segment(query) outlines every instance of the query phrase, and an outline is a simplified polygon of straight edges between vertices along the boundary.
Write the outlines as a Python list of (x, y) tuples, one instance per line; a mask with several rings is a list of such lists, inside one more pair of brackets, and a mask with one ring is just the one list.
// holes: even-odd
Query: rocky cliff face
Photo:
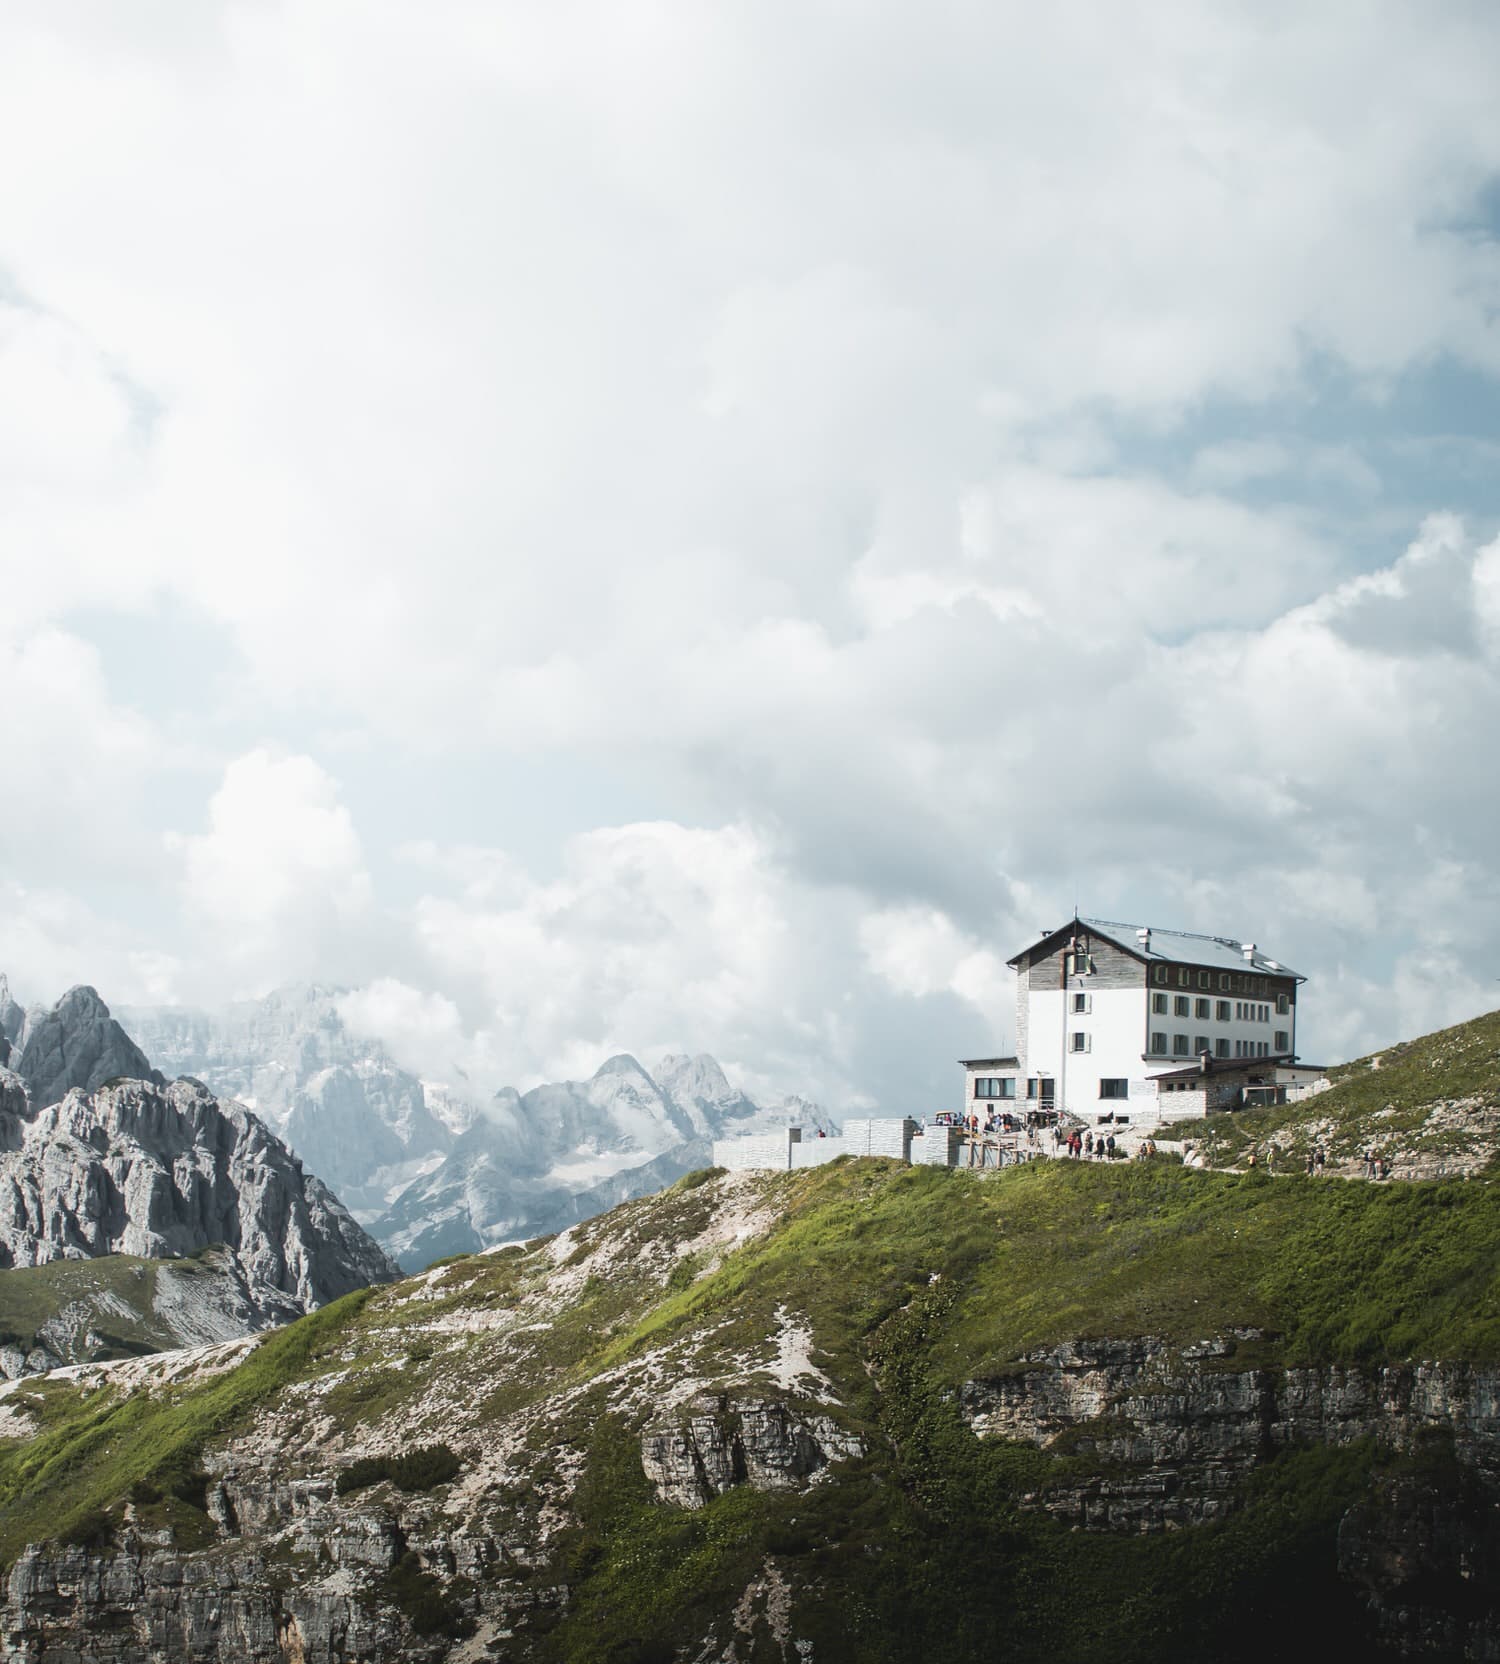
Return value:
[(1016, 1372), (1000, 1379), (968, 1381), (957, 1394), (962, 1416), (980, 1437), (1011, 1439), (1046, 1449), (1088, 1452), (1102, 1471), (1079, 1482), (1059, 1482), (1030, 1496), (1027, 1502), (1069, 1523), (1091, 1529), (1149, 1531), (1210, 1522), (1234, 1507), (1252, 1470), (1286, 1450), (1370, 1440), (1395, 1451), (1413, 1451), (1434, 1434), (1447, 1440), (1459, 1462), (1500, 1495), (1500, 1372), (1458, 1362), (1405, 1364), (1372, 1369), (1236, 1366), (1237, 1359), (1260, 1348), (1266, 1338), (1254, 1329), (1175, 1348), (1153, 1339), (1075, 1342), (1028, 1357)]
[(306, 1173), (280, 1142), (241, 1105), (220, 1103), (201, 1084), (183, 1079), (166, 1086), (135, 1079), (89, 1092), (74, 1088), (57, 1104), (33, 1109), (18, 1076), (0, 1077), (0, 1265), (25, 1268), (59, 1260), (125, 1254), (155, 1259), (190, 1255), (217, 1243), (229, 1248), (257, 1325), (287, 1320), (361, 1286), (393, 1277), (396, 1270), (321, 1182)]
[(796, 1408), (776, 1399), (738, 1399), (726, 1394), (710, 1394), (691, 1399), (666, 1427), (648, 1429), (641, 1437), (641, 1463), (660, 1501), (696, 1510), (739, 1484), (761, 1491), (800, 1491), (829, 1471), (829, 1464), (864, 1454), (863, 1441), (827, 1415)]
[(10, 1064), (25, 1023), (25, 1010), (12, 996), (6, 976), (0, 972), (0, 1068)]

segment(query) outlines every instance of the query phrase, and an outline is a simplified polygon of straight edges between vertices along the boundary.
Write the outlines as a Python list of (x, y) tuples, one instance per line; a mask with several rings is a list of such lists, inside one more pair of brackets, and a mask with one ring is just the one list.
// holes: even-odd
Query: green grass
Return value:
[[(221, 1249), (209, 1248), (191, 1257), (168, 1261), (123, 1255), (61, 1260), (34, 1267), (0, 1270), (0, 1345), (14, 1345), (27, 1352), (38, 1343), (39, 1331), (70, 1307), (82, 1308), (85, 1315), (79, 1331), (93, 1331), (103, 1345), (64, 1347), (65, 1361), (106, 1360), (150, 1353), (183, 1345), (181, 1337), (152, 1310), (161, 1277), (168, 1266), (173, 1277), (213, 1279), (221, 1275), (215, 1261)], [(129, 1312), (117, 1310), (114, 1302), (122, 1302)], [(53, 1339), (47, 1343), (56, 1352), (60, 1343)]]
[(727, 1356), (773, 1332), (778, 1305), (807, 1313), (830, 1370), (858, 1404), (871, 1392), (862, 1364), (863, 1339), (935, 1273), (966, 1290), (951, 1327), (933, 1344), (932, 1366), (946, 1383), (1009, 1367), (1035, 1349), (1069, 1338), (1145, 1335), (1185, 1342), (1246, 1325), (1272, 1330), (1287, 1362), (1358, 1362), (1432, 1355), (1500, 1361), (1500, 1193), (1487, 1184), (1356, 1186), (1187, 1170), (1173, 1164), (1033, 1163), (991, 1177), (865, 1162), (841, 1162), (780, 1182), (790, 1205), (780, 1229), (736, 1253), (716, 1272), (668, 1293), (599, 1355), (601, 1366), (712, 1319), (725, 1323), (716, 1340)]
[[(90, 1327), (108, 1334), (115, 1345), (106, 1349), (104, 1356), (122, 1356), (176, 1344), (175, 1338), (151, 1313), (160, 1262), (131, 1256), (110, 1256), (94, 1259), (57, 1261), (45, 1265), (0, 1271), (0, 1344), (15, 1345), (28, 1352), (37, 1342), (38, 1331), (68, 1307), (82, 1302), (94, 1308)], [(134, 1310), (133, 1318), (103, 1306), (103, 1299), (118, 1299)]]

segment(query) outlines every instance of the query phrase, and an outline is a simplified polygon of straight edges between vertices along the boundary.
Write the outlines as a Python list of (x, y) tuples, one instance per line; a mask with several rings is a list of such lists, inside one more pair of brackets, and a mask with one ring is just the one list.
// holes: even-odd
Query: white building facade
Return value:
[(1246, 941), (1076, 917), (1009, 960), (1017, 975), (1015, 1057), (964, 1060), (966, 1112), (983, 1114), (987, 1108), (1060, 1111), (1092, 1124), (1108, 1117), (1135, 1126), (1178, 1118), (1160, 1092), (1161, 1078), (1196, 1065), (1221, 1077), (1256, 1074), (1295, 1063), (1298, 991), (1306, 979)]

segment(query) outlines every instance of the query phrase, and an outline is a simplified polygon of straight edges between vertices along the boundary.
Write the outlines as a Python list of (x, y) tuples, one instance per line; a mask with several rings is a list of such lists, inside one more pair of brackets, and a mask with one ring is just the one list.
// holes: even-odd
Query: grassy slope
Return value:
[[(1498, 1011), (1329, 1070), (1335, 1085), (1326, 1093), (1292, 1106), (1215, 1118), (1203, 1143), (1211, 1161), (1240, 1162), (1253, 1147), (1263, 1152), (1274, 1144), (1294, 1161), (1316, 1143), (1336, 1162), (1353, 1162), (1369, 1147), (1395, 1155), (1441, 1162), (1478, 1149), (1480, 1167), (1490, 1163), (1500, 1136), (1500, 1015)], [(1450, 1112), (1446, 1106), (1463, 1104), (1462, 1110)]]
[[(297, 1383), (340, 1372), (325, 1403), (349, 1425), (396, 1420), (422, 1438), (424, 1393), (472, 1380), (478, 1426), (528, 1410), (565, 1385), (582, 1391), (538, 1438), (539, 1472), (554, 1448), (583, 1453), (578, 1527), (560, 1544), (558, 1571), (576, 1592), (561, 1625), (536, 1643), (539, 1659), (650, 1658), (631, 1644), (701, 1633), (773, 1550), (820, 1599), (799, 1602), (799, 1625), (827, 1660), (982, 1657), (989, 1626), (1002, 1626), (1022, 1657), (1053, 1652), (1075, 1659), (1157, 1657), (1162, 1634), (1213, 1626), (1224, 1658), (1252, 1634), (1258, 1658), (1279, 1654), (1249, 1622), (1255, 1602), (1330, 1575), (1333, 1528), (1369, 1473), (1370, 1451), (1293, 1453), (1270, 1466), (1247, 1507), (1227, 1526), (1141, 1539), (1076, 1538), (1017, 1508), (1018, 1493), (1048, 1483), (1067, 1459), (975, 1440), (958, 1423), (948, 1388), (968, 1376), (1003, 1370), (1038, 1347), (1073, 1336), (1152, 1334), (1183, 1342), (1248, 1323), (1271, 1330), (1270, 1359), (1335, 1362), (1449, 1355), (1500, 1362), (1500, 1194), (1486, 1182), (1382, 1187), (1187, 1171), (1174, 1164), (1035, 1164), (992, 1177), (847, 1161), (759, 1182), (778, 1222), (696, 1280), (646, 1270), (647, 1249), (690, 1241), (719, 1204), (720, 1184), (680, 1185), (585, 1226), (572, 1256), (586, 1269), (593, 1245), (624, 1242), (630, 1249), (527, 1343), (489, 1352), (483, 1336), (435, 1353), (413, 1326), (402, 1288), (361, 1293), (270, 1336), (241, 1367), (215, 1380), (122, 1399), (47, 1382), (26, 1389), (44, 1424), (34, 1440), (0, 1447), (0, 1553), (10, 1559), (25, 1541), (80, 1527), (142, 1480), (187, 1497), (202, 1447), (276, 1408)], [(635, 1423), (615, 1417), (589, 1385), (602, 1370), (672, 1340), (694, 1347), (693, 1373), (742, 1378), (736, 1359), (765, 1346), (780, 1307), (806, 1316), (846, 1411), (874, 1454), (840, 1481), (795, 1498), (732, 1492), (696, 1515), (655, 1505), (640, 1471)], [(460, 1260), (443, 1271), (420, 1315), (513, 1306), (546, 1285), (553, 1267), (540, 1249)], [(1357, 1622), (1325, 1588), (1310, 1631)]]
[[(67, 1308), (81, 1303), (92, 1309), (91, 1327), (108, 1343), (102, 1356), (125, 1356), (179, 1344), (169, 1329), (151, 1315), (159, 1261), (118, 1255), (94, 1259), (57, 1261), (41, 1266), (0, 1271), (0, 1344), (15, 1344), (28, 1351), (35, 1344), (38, 1331)], [(109, 1307), (117, 1299), (132, 1309), (131, 1317)]]

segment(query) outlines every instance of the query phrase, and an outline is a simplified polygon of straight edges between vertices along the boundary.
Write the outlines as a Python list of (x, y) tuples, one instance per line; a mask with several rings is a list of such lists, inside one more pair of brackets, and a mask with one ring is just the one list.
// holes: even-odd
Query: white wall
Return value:
[[(1140, 988), (1089, 988), (1087, 979), (1069, 979), (1076, 984), (1068, 989), (1031, 992), (1025, 1072), (1027, 1077), (1049, 1073), (1058, 1081), (1059, 1106), (1091, 1120), (1098, 1113), (1128, 1107), (1123, 1102), (1100, 1099), (1101, 1078), (1126, 1078), (1132, 1097), (1151, 1093), (1145, 1077), (1160, 1065), (1142, 1062), (1146, 1031), (1146, 993)], [(1067, 1004), (1066, 1033), (1082, 1032), (1089, 1037), (1090, 1049), (1082, 1053), (1068, 1051), (1064, 1070), (1064, 1000)], [(1082, 992), (1090, 998), (1090, 1010), (1082, 1015), (1071, 1010), (1073, 995)]]

